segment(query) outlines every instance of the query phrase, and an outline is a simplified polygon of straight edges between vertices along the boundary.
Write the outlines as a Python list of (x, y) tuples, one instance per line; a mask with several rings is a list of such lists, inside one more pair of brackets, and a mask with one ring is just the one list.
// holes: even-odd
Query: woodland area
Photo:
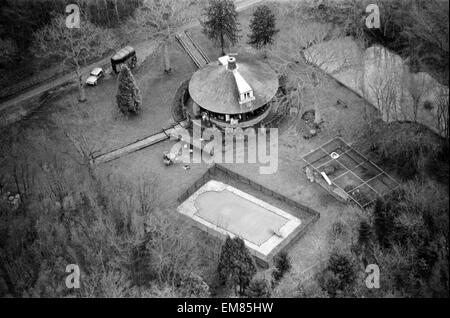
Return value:
[(90, 22), (99, 27), (112, 30), (116, 29), (125, 21), (132, 16), (137, 8), (142, 4), (142, 0), (81, 0), (76, 1), (62, 0), (22, 0), (18, 1), (10, 0), (0, 0), (0, 45), (2, 49), (0, 53), (0, 69), (5, 75), (0, 82), (0, 87), (11, 85), (11, 81), (24, 79), (37, 74), (44, 69), (55, 66), (55, 61), (51, 59), (36, 59), (32, 51), (35, 32), (50, 23), (54, 15), (63, 15), (67, 4), (77, 3), (81, 10), (82, 20)]
[(449, 45), (448, 41), (449, 31), (448, 20), (449, 16), (448, 1), (442, 0), (434, 0), (430, 1), (422, 0), (384, 0), (376, 2), (380, 11), (381, 23), (380, 28), (368, 29), (365, 25), (365, 19), (361, 19), (362, 13), (371, 1), (363, 0), (348, 0), (344, 1), (324, 1), (322, 5), (308, 7), (306, 11), (317, 21), (338, 26), (343, 29), (345, 35), (359, 39), (366, 47), (376, 44), (381, 45), (407, 58), (410, 66), (414, 71), (428, 71), (448, 86), (449, 66), (448, 61)]
[(75, 1), (63, 0), (38, 0), (40, 1), (26, 0), (15, 1), (9, 0), (2, 0), (0, 6), (0, 38), (5, 41), (13, 41), (19, 52), (17, 58), (21, 58), (26, 54), (32, 40), (33, 32), (49, 23), (53, 15), (57, 12), (61, 14), (65, 12), (66, 5), (74, 3), (78, 4), (81, 10), (83, 18), (97, 25), (109, 28), (117, 27), (134, 13), (136, 9), (142, 4), (142, 0), (79, 0)]

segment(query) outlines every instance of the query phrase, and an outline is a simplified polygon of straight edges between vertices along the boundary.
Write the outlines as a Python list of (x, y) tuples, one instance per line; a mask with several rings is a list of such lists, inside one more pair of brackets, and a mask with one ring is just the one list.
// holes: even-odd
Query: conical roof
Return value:
[(275, 72), (266, 64), (255, 60), (237, 58), (237, 71), (252, 88), (255, 99), (249, 103), (239, 104), (239, 93), (235, 77), (228, 67), (218, 63), (213, 63), (198, 71), (193, 76), (189, 85), (189, 93), (194, 102), (204, 109), (213, 112), (223, 114), (241, 114), (253, 111), (267, 104), (275, 95), (278, 89), (278, 78)]

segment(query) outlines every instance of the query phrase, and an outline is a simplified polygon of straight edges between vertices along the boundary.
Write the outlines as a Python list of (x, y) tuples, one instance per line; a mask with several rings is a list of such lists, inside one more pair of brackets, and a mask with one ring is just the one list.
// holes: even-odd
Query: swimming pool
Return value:
[(300, 219), (256, 197), (224, 183), (214, 180), (210, 180), (184, 201), (176, 210), (194, 221), (196, 226), (207, 232), (222, 238), (239, 236), (243, 239), (247, 246), (253, 254), (264, 261), (268, 262), (271, 256), (290, 241), (301, 224)]
[(253, 243), (258, 246), (260, 246), (276, 233), (280, 233), (280, 229), (290, 220), (282, 216), (271, 211), (266, 208), (228, 190), (223, 190), (219, 192), (213, 191), (205, 192), (199, 195), (196, 200), (195, 205), (197, 209), (196, 215), (209, 222), (216, 224), (224, 229)]

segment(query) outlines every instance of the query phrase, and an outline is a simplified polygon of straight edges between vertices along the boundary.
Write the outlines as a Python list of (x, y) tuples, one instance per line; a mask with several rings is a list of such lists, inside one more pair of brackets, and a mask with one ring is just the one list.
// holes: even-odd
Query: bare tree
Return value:
[(310, 47), (323, 42), (330, 34), (332, 30), (332, 26), (331, 25), (314, 22), (310, 23), (302, 24), (298, 27), (301, 27), (301, 31), (294, 35), (297, 41), (297, 45), (304, 50)]
[(435, 0), (425, 1), (417, 0), (412, 2), (411, 10), (408, 14), (409, 22), (404, 24), (403, 32), (408, 38), (416, 40), (420, 47), (415, 49), (419, 49), (422, 55), (421, 60), (431, 60), (436, 62), (440, 65), (445, 65), (448, 67), (449, 41), (449, 12), (448, 1)]
[(120, 17), (119, 13), (117, 0), (114, 0), (114, 6), (116, 17), (118, 23), (120, 23)]
[(422, 99), (427, 92), (428, 92), (430, 88), (426, 78), (423, 73), (413, 74), (415, 73), (405, 72), (406, 78), (404, 81), (406, 87), (406, 91), (410, 94), (412, 102), (413, 121), (417, 123), (418, 112)]
[(368, 146), (369, 150), (372, 150), (376, 148), (376, 122), (379, 117), (378, 114), (378, 110), (375, 109), (372, 105), (365, 101), (362, 101), (363, 105), (363, 118), (365, 125), (366, 123), (366, 128), (365, 133), (366, 131), (367, 140), (369, 144)]
[[(70, 129), (70, 124), (69, 120), (63, 120), (62, 125), (62, 135), (66, 138), (64, 142), (69, 145), (69, 149), (63, 150), (62, 153), (66, 155), (77, 164), (81, 167), (86, 169), (91, 179), (96, 183), (98, 183), (97, 177), (95, 173), (95, 158), (104, 152), (101, 140), (100, 143), (90, 140), (89, 135), (82, 129)], [(76, 124), (82, 125), (83, 119), (82, 109), (78, 108), (77, 106), (70, 103), (70, 107), (73, 114), (74, 115), (70, 118), (78, 123)], [(96, 120), (94, 120), (94, 126), (101, 124)]]
[(169, 74), (172, 70), (169, 52), (169, 46), (171, 41), (175, 35), (178, 28), (185, 24), (193, 18), (192, 5), (190, 1), (184, 0), (145, 0), (143, 6), (136, 15), (135, 22), (138, 28), (143, 28), (159, 41), (159, 43), (163, 51), (163, 57), (164, 71)]
[(148, 219), (144, 241), (135, 252), (135, 267), (139, 273), (145, 277), (156, 280), (161, 285), (169, 285), (174, 290), (177, 281), (182, 275), (192, 273), (196, 268), (196, 261), (194, 256), (197, 252), (195, 244), (192, 237), (186, 232), (186, 228), (181, 224), (173, 221), (166, 211), (164, 213), (152, 214)]
[(95, 180), (94, 165), (94, 161), (95, 157), (101, 153), (101, 148), (98, 148), (89, 143), (87, 138), (83, 133), (77, 134), (73, 134), (67, 131), (63, 132), (67, 138), (71, 143), (78, 154), (80, 158), (74, 158), (75, 161), (80, 165), (88, 169), (89, 175)]
[(159, 185), (158, 178), (154, 177), (150, 179), (147, 177), (145, 178), (140, 178), (136, 192), (137, 198), (139, 205), (140, 211), (142, 216), (147, 216), (157, 208), (159, 204), (160, 196), (161, 192), (159, 190)]
[(33, 51), (36, 56), (41, 57), (54, 57), (61, 60), (61, 65), (69, 65), (74, 68), (78, 79), (79, 97), (80, 102), (86, 101), (86, 99), (82, 77), (82, 61), (86, 61), (91, 59), (100, 57), (115, 46), (115, 40), (111, 33), (87, 21), (82, 20), (80, 24), (80, 28), (68, 28), (66, 25), (66, 18), (62, 15), (55, 15), (51, 22), (39, 30), (35, 32), (34, 37)]
[[(318, 125), (323, 122), (320, 106), (321, 90), (323, 89), (327, 75), (316, 66), (308, 63), (301, 56), (300, 58), (303, 62), (302, 67), (297, 67), (297, 63), (289, 59), (285, 59), (280, 56), (278, 56), (273, 66), (287, 76), (292, 73), (293, 83), (290, 84), (293, 88), (286, 97), (291, 105), (298, 105), (298, 109), (306, 104), (306, 95), (311, 97), (315, 114), (315, 119), (314, 123)], [(306, 111), (305, 107), (303, 110)]]
[[(397, 105), (398, 101), (398, 96), (397, 85), (395, 79), (391, 77), (378, 76), (378, 78), (371, 84), (368, 85), (373, 94), (375, 99), (375, 105), (379, 110), (383, 119), (387, 122), (398, 119)], [(391, 117), (393, 114), (394, 118)]]
[(306, 50), (312, 46), (322, 43), (329, 34), (331, 30), (330, 26), (317, 23), (304, 23), (297, 20), (289, 20), (289, 26), (284, 25), (284, 29), (289, 28), (295, 28), (297, 32), (289, 32), (283, 31), (278, 34), (278, 39), (272, 50), (277, 57), (284, 58), (288, 58), (293, 61), (299, 61), (303, 59)]

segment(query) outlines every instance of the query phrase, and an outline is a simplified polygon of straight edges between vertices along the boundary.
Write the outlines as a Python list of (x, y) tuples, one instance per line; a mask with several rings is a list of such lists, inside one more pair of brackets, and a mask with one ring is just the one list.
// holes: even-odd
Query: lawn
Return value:
[[(143, 110), (138, 116), (125, 117), (119, 112), (115, 102), (117, 86), (115, 75), (107, 75), (98, 87), (88, 87), (86, 91), (87, 103), (79, 103), (77, 99), (77, 91), (74, 89), (41, 108), (39, 113), (51, 118), (57, 126), (73, 134), (78, 135), (82, 134), (89, 141), (91, 148), (103, 153), (115, 149), (151, 135), (170, 125), (173, 121), (171, 107), (177, 90), (184, 81), (190, 78), (197, 68), (175, 40), (170, 45), (170, 53), (173, 72), (169, 75), (165, 74), (162, 67), (162, 51), (159, 47), (152, 53), (134, 73), (143, 98)], [(213, 61), (220, 56), (220, 49), (214, 45), (202, 34), (200, 26), (195, 26), (190, 30), (194, 39), (202, 46)], [(248, 21), (253, 9), (248, 9), (238, 15), (243, 29), (242, 35), (248, 33)], [(238, 44), (237, 48), (229, 48), (230, 52), (255, 53), (253, 49), (245, 45)]]
[(51, 116), (57, 125), (75, 134), (83, 134), (89, 141), (94, 148), (104, 152), (120, 147), (153, 134), (173, 123), (171, 108), (175, 93), (181, 83), (190, 77), (195, 69), (187, 56), (176, 43), (172, 43), (170, 50), (171, 60), (173, 64), (173, 73), (168, 75), (163, 72), (161, 65), (162, 58), (160, 49), (155, 50), (135, 72), (134, 76), (141, 91), (143, 102), (142, 112), (136, 116), (126, 117), (119, 112), (115, 101), (117, 86), (116, 75), (107, 75), (98, 87), (87, 87), (87, 102), (79, 104), (77, 100), (77, 94), (75, 90), (47, 105), (51, 110)]

